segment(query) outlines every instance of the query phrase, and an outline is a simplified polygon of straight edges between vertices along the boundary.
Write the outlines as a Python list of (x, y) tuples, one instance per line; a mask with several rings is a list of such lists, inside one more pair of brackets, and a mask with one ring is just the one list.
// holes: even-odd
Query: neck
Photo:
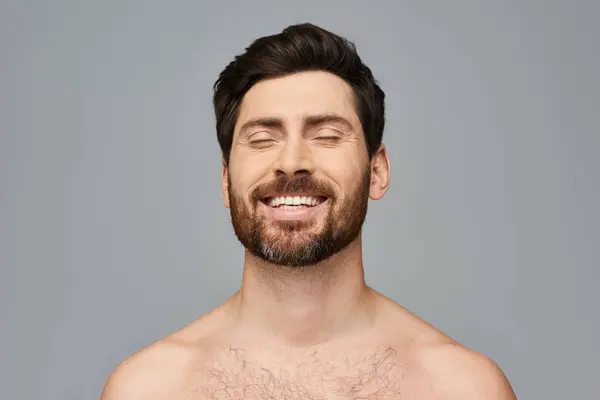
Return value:
[(269, 264), (246, 252), (242, 287), (232, 300), (237, 310), (238, 320), (245, 337), (253, 337), (255, 333), (270, 340), (280, 340), (287, 344), (297, 345), (316, 344), (326, 342), (332, 337), (351, 333), (370, 323), (372, 318), (373, 294), (365, 283), (362, 259), (361, 241), (360, 236), (346, 248), (322, 263), (305, 267), (285, 267)]

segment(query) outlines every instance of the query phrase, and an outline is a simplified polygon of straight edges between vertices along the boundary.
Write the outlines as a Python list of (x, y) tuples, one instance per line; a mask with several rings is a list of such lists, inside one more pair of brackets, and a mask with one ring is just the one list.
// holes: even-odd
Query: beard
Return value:
[[(289, 267), (301, 267), (318, 264), (344, 249), (360, 235), (367, 212), (370, 184), (370, 169), (368, 165), (363, 175), (356, 185), (342, 197), (338, 197), (330, 185), (311, 176), (306, 176), (291, 180), (284, 175), (273, 181), (257, 187), (251, 195), (252, 211), (248, 208), (243, 198), (235, 194), (231, 186), (231, 178), (228, 179), (229, 187), (230, 213), (235, 234), (244, 247), (253, 255), (269, 263)], [(327, 198), (327, 211), (322, 228), (315, 232), (314, 228), (319, 222), (316, 217), (310, 220), (284, 220), (268, 221), (258, 208), (258, 202), (264, 200), (265, 194), (270, 192), (301, 193), (318, 193)]]

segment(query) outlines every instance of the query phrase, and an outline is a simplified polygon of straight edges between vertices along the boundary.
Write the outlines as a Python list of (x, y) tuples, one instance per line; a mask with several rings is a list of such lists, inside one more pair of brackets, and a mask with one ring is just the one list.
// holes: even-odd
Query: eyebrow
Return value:
[[(340, 125), (343, 125), (346, 129), (351, 130), (353, 129), (352, 124), (345, 118), (337, 114), (331, 113), (326, 114), (310, 115), (303, 118), (303, 124), (304, 128), (309, 128), (318, 126), (329, 123)], [(240, 128), (239, 132), (242, 133), (252, 128), (259, 127), (275, 128), (279, 129), (283, 128), (284, 124), (282, 119), (274, 117), (261, 117), (246, 121)]]
[(242, 133), (253, 128), (258, 127), (281, 128), (283, 127), (283, 122), (280, 118), (266, 117), (258, 118), (246, 121), (240, 128), (239, 132)]

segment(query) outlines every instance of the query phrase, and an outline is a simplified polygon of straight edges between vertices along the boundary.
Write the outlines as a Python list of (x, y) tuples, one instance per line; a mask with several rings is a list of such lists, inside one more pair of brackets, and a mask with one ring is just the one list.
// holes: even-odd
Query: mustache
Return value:
[(255, 188), (252, 193), (252, 200), (256, 202), (262, 200), (269, 194), (274, 192), (287, 193), (315, 193), (330, 198), (335, 197), (335, 192), (331, 186), (322, 180), (317, 179), (312, 176), (304, 176), (299, 178), (291, 179), (286, 175), (281, 175), (281, 176), (272, 181), (260, 185)]

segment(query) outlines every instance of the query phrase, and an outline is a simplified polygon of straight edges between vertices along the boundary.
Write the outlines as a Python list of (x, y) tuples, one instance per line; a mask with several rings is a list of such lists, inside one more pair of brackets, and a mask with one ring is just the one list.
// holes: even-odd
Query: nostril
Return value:
[(308, 170), (302, 169), (304, 170), (298, 170), (294, 172), (294, 177), (304, 177), (310, 175), (310, 172)]
[(277, 170), (276, 173), (277, 177), (288, 176), (288, 179), (296, 179), (305, 177), (311, 175), (310, 171), (305, 169), (301, 169), (301, 170), (288, 171), (291, 173), (281, 170)]

